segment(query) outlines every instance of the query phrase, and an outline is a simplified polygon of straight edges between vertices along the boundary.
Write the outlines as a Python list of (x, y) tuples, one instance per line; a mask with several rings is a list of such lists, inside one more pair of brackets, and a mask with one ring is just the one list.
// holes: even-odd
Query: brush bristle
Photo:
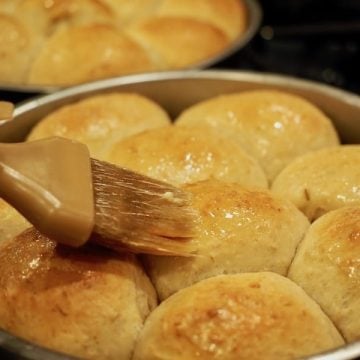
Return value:
[(97, 241), (116, 250), (126, 249), (132, 251), (156, 254), (189, 255), (194, 251), (194, 247), (189, 239), (193, 235), (195, 214), (189, 205), (190, 201), (189, 195), (183, 191), (170, 185), (99, 160), (91, 159), (95, 205), (95, 225), (94, 232), (99, 235)]

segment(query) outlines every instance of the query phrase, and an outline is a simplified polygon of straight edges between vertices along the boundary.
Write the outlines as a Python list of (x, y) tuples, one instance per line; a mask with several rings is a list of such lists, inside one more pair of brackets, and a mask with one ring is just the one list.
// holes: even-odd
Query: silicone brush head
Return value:
[(191, 207), (189, 194), (169, 184), (152, 179), (131, 171), (95, 159), (91, 159), (93, 185), (95, 205), (95, 223), (94, 232), (100, 236), (94, 238), (97, 242), (115, 249), (122, 250), (127, 249), (132, 251), (156, 254), (166, 254), (185, 255), (190, 254), (195, 250), (188, 240), (193, 236), (195, 213)]

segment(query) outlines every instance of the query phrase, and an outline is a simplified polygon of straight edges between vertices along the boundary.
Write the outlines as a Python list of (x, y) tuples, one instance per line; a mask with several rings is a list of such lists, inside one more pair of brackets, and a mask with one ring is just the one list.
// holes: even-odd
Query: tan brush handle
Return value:
[(3, 120), (11, 120), (13, 117), (14, 105), (10, 102), (4, 101), (0, 101), (0, 121)]
[(55, 137), (47, 139), (30, 142), (11, 144), (0, 144), (0, 196), (14, 207), (36, 227), (41, 232), (59, 242), (74, 246), (80, 246), (88, 240), (94, 226), (94, 202), (92, 184), (91, 165), (89, 152), (85, 145), (66, 139)]

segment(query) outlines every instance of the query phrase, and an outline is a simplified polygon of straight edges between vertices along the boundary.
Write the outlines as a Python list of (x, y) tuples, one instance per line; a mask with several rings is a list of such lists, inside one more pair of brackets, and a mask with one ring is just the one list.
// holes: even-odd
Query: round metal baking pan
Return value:
[[(246, 7), (248, 16), (247, 20), (248, 22), (246, 31), (236, 39), (225, 49), (212, 57), (195, 64), (188, 66), (183, 70), (200, 69), (205, 69), (225, 59), (245, 46), (254, 36), (258, 30), (262, 19), (262, 10), (257, 0), (242, 0)], [(58, 86), (29, 84), (16, 84), (5, 82), (0, 82), (0, 91), (39, 94), (52, 93), (65, 87)]]
[[(199, 101), (222, 94), (255, 89), (275, 89), (282, 90), (299, 95), (309, 100), (321, 108), (333, 121), (344, 143), (360, 143), (360, 97), (342, 90), (312, 82), (278, 75), (247, 72), (215, 71), (180, 71), (128, 76), (99, 81), (70, 88), (51, 94), (36, 98), (16, 107), (14, 119), (0, 123), (0, 141), (4, 142), (19, 141), (23, 140), (33, 125), (50, 112), (62, 106), (96, 94), (115, 91), (140, 93), (156, 101), (169, 112), (170, 116), (174, 118), (184, 109)], [(23, 341), (5, 332), (0, 332), (0, 347), (9, 354), (15, 354), (13, 358), (62, 360), (70, 358)], [(343, 360), (360, 358), (360, 340), (338, 349), (310, 357), (313, 360)], [(0, 358), (5, 359), (5, 355)]]

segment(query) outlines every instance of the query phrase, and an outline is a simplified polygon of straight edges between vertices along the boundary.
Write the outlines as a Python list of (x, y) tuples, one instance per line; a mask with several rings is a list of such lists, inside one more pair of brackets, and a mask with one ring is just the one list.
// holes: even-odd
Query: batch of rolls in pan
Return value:
[(221, 55), (236, 45), (237, 41), (242, 39), (248, 26), (248, 10), (242, 0), (73, 0), (0, 0), (0, 83), (28, 84), (45, 86), (62, 86), (128, 74), (182, 68), (193, 67)]
[(0, 297), (0, 327), (11, 333), (41, 346), (81, 358), (96, 359), (295, 359), (337, 348), (360, 338), (360, 145), (342, 145), (333, 123), (320, 109), (299, 96), (275, 90), (256, 90), (222, 95), (190, 106), (174, 119), (154, 101), (139, 94), (118, 92), (95, 95), (59, 108), (40, 120), (27, 137), (27, 142), (55, 135), (81, 141), (89, 147), (92, 156), (181, 187), (190, 193), (192, 205), (197, 213), (195, 233), (192, 239), (197, 249), (196, 256), (191, 257), (121, 254), (89, 245), (76, 249), (66, 248), (40, 234), (6, 203), (1, 202)]

